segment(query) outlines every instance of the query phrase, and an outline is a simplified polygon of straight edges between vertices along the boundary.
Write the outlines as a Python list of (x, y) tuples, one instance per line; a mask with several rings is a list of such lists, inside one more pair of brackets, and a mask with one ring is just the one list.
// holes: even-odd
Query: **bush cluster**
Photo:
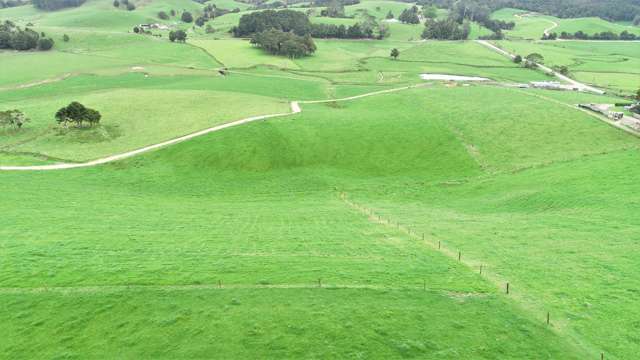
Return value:
[(10, 21), (6, 21), (2, 24), (0, 24), (0, 49), (11, 49), (20, 51), (24, 51), (36, 49), (42, 50), (44, 51), (49, 50), (54, 46), (54, 41), (50, 38), (46, 38), (43, 33), (42, 35), (28, 28), (22, 29)]
[(428, 19), (425, 23), (425, 28), (422, 34), (422, 39), (451, 40), (464, 40), (468, 38), (470, 31), (470, 26), (468, 22), (465, 22), (461, 25), (453, 19), (445, 19), (441, 20), (435, 19)]

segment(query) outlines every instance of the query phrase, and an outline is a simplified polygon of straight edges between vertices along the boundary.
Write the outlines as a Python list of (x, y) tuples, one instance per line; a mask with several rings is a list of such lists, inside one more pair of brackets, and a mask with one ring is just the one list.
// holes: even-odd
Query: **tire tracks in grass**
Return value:
[(210, 284), (178, 284), (156, 285), (108, 285), (78, 286), (4, 287), (0, 287), (0, 295), (21, 295), (46, 293), (71, 294), (103, 293), (145, 291), (170, 291), (174, 292), (181, 291), (224, 290), (258, 290), (281, 289), (308, 289), (331, 290), (361, 290), (384, 291), (411, 291), (428, 292), (453, 297), (484, 297), (491, 296), (491, 294), (479, 292), (468, 292), (454, 291), (441, 288), (429, 288), (421, 284), (408, 284), (404, 286), (395, 286), (367, 284), (325, 283), (320, 278), (308, 283), (288, 284), (228, 284), (221, 282)]

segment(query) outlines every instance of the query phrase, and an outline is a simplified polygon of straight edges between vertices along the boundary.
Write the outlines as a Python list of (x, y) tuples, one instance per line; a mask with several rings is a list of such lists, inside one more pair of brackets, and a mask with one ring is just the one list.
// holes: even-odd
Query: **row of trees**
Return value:
[(14, 110), (0, 111), (0, 127), (4, 128), (9, 127), (16, 129), (20, 129), (26, 123), (30, 121), (22, 111), (15, 109)]
[(254, 33), (251, 38), (251, 44), (259, 47), (272, 54), (286, 56), (292, 58), (299, 58), (313, 54), (316, 50), (316, 46), (310, 35), (299, 36), (291, 32), (285, 32), (281, 30), (274, 29), (270, 29), (258, 33)]
[(14, 24), (14, 23), (8, 20), (1, 24), (0, 25), (0, 49), (10, 49), (22, 51), (37, 49), (44, 51), (49, 50), (53, 47), (54, 43), (53, 39), (46, 37), (44, 33), (39, 33), (29, 28), (22, 29)]
[(567, 39), (590, 40), (620, 40), (629, 41), (640, 40), (640, 36), (638, 36), (625, 30), (618, 34), (610, 31), (596, 33), (592, 35), (587, 34), (582, 31), (578, 31), (572, 34), (572, 33), (563, 32), (559, 35), (556, 33), (544, 34), (541, 39), (546, 40)]
[(389, 36), (389, 30), (387, 24), (378, 24), (372, 25), (366, 22), (356, 23), (350, 26), (330, 24), (312, 24), (310, 35), (315, 38), (325, 38), (348, 39), (383, 39)]
[(82, 104), (76, 101), (74, 101), (68, 105), (59, 109), (54, 116), (59, 125), (60, 124), (66, 126), (70, 123), (74, 124), (78, 127), (82, 127), (85, 122), (91, 127), (99, 123), (102, 117), (99, 111), (86, 107)]
[(441, 20), (435, 19), (428, 19), (425, 23), (425, 28), (421, 36), (424, 39), (449, 40), (463, 40), (467, 39), (470, 33), (470, 27), (469, 22), (465, 21), (462, 25), (450, 18)]
[(87, 0), (32, 0), (33, 5), (38, 9), (47, 10), (51, 11), (69, 7), (77, 7), (83, 4)]

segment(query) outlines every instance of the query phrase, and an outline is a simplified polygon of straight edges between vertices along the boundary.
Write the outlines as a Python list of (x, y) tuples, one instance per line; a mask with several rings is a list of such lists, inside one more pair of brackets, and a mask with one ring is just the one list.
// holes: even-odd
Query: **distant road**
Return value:
[(168, 146), (198, 137), (207, 134), (228, 128), (271, 118), (287, 116), (299, 113), (302, 111), (299, 103), (322, 103), (352, 100), (375, 95), (399, 91), (424, 86), (425, 84), (414, 85), (372, 92), (344, 98), (335, 99), (304, 101), (292, 101), (290, 104), (291, 112), (286, 113), (270, 114), (251, 117), (219, 125), (193, 133), (169, 140), (134, 150), (82, 163), (66, 163), (42, 165), (24, 166), (0, 166), (0, 171), (41, 171), (60, 170), (89, 167), (95, 166), (131, 157), (157, 149)]
[[(591, 92), (597, 94), (604, 94), (604, 91), (577, 81), (559, 73), (548, 67), (542, 64), (537, 64), (539, 68), (548, 73), (553, 74), (557, 78), (572, 85), (580, 91), (584, 91)], [(501, 54), (510, 58), (510, 59), (514, 59), (515, 55), (508, 52), (485, 40), (475, 40), (479, 43)]]

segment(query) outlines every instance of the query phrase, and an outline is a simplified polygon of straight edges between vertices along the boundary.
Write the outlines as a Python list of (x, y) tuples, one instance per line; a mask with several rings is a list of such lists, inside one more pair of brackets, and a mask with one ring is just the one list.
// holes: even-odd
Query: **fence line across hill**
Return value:
[[(478, 275), (492, 283), (500, 289), (503, 289), (505, 295), (511, 297), (513, 289), (509, 281), (497, 281), (496, 277), (492, 277), (487, 271), (487, 267), (481, 261), (477, 270), (473, 263), (463, 260), (463, 254), (461, 250), (452, 250), (445, 247), (439, 239), (437, 243), (425, 240), (425, 233), (418, 233), (410, 227), (402, 224), (398, 221), (394, 221), (377, 213), (372, 209), (348, 199), (346, 192), (339, 192), (339, 198), (350, 207), (367, 216), (370, 221), (377, 223), (404, 233), (414, 239), (420, 240), (446, 256), (461, 263), (474, 272), (478, 270)], [(551, 311), (544, 311), (542, 318), (543, 322), (552, 329)], [(601, 354), (603, 360), (604, 353)]]

